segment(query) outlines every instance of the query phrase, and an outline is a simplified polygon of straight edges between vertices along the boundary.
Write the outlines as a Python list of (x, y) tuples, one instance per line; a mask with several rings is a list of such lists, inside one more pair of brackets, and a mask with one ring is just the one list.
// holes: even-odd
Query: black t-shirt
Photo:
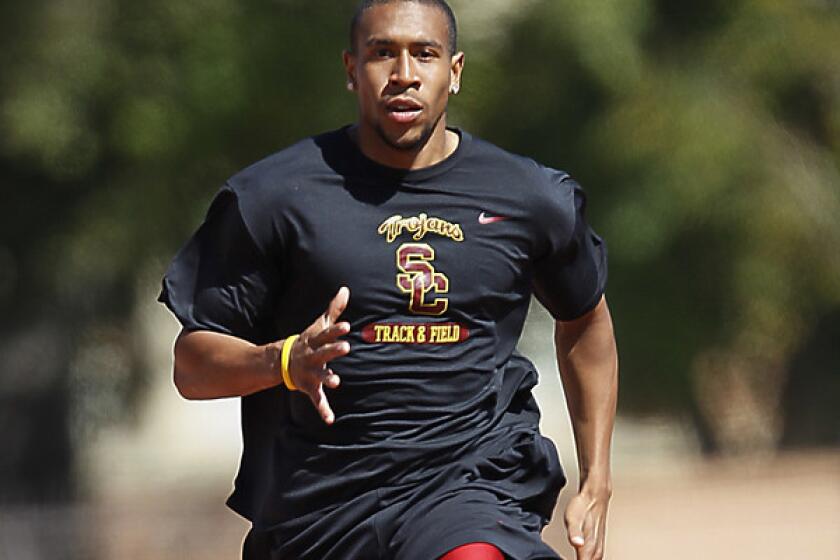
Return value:
[[(428, 477), (436, 465), (468, 450), (475, 441), (497, 432), (518, 393), (527, 399), (536, 380), (532, 364), (514, 352), (533, 292), (557, 320), (576, 319), (598, 304), (606, 283), (606, 248), (584, 219), (585, 199), (579, 185), (566, 174), (504, 151), (461, 131), (459, 147), (449, 158), (431, 167), (410, 171), (386, 168), (364, 157), (344, 128), (305, 140), (234, 175), (214, 198), (204, 222), (167, 269), (160, 298), (187, 329), (222, 332), (261, 344), (304, 330), (323, 311), (340, 286), (350, 287), (350, 301), (342, 319), (350, 322), (351, 354), (330, 363), (343, 380), (340, 389), (326, 391), (337, 420), (333, 426), (323, 424), (306, 395), (279, 387), (242, 398), (243, 458), (230, 506), (259, 526), (274, 526), (294, 516), (353, 496), (378, 484)], [(538, 412), (523, 420), (536, 428)]]

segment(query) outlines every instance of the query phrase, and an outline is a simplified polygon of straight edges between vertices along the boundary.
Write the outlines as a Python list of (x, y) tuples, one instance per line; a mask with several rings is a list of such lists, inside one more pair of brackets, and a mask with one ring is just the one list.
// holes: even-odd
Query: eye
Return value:
[(428, 49), (424, 49), (419, 51), (417, 55), (418, 59), (425, 61), (429, 61), (437, 57), (434, 51)]
[(374, 53), (377, 58), (387, 58), (391, 56), (391, 50), (387, 48), (384, 47), (376, 49)]

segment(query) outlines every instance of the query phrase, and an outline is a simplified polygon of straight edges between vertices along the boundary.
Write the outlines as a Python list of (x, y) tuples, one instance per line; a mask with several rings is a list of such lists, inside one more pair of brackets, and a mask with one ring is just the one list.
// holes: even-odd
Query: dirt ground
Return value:
[[(840, 453), (787, 456), (770, 461), (730, 461), (696, 462), (617, 474), (608, 528), (607, 558), (611, 560), (692, 560), (696, 559), (741, 560), (840, 559)], [(104, 513), (106, 530), (100, 542), (108, 553), (102, 558), (127, 560), (166, 559), (227, 560), (238, 558), (239, 546), (247, 526), (238, 518), (220, 507), (218, 502), (204, 501), (200, 507), (186, 495), (154, 513), (131, 507), (110, 506)], [(554, 519), (544, 534), (546, 540), (571, 560), (562, 522), (562, 500)], [(570, 492), (567, 488), (563, 497), (568, 499)]]
[[(615, 490), (609, 517), (606, 558), (613, 560), (737, 560), (823, 560), (840, 559), (840, 454), (790, 456), (769, 462), (720, 461), (691, 464), (676, 468), (616, 475)], [(559, 512), (545, 534), (546, 539), (560, 551), (569, 554)]]
[[(698, 559), (739, 560), (840, 559), (840, 452), (790, 455), (770, 461), (699, 461), (648, 465), (643, 469), (626, 467), (617, 471), (608, 527), (607, 559), (612, 560), (691, 560)], [(137, 560), (230, 560), (239, 558), (240, 544), (247, 529), (246, 523), (223, 506), (227, 483), (154, 495), (146, 493), (112, 497), (102, 503), (58, 509), (40, 508), (0, 509), (0, 560), (78, 559)], [(562, 525), (562, 508), (572, 491), (567, 487), (553, 521), (543, 536), (569, 560), (573, 560)]]

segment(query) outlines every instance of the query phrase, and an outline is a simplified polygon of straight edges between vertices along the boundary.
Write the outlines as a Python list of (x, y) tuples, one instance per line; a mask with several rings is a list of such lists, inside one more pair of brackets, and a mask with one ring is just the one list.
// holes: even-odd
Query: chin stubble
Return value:
[(398, 143), (390, 139), (385, 132), (384, 128), (378, 123), (376, 124), (375, 129), (380, 138), (388, 145), (396, 150), (405, 151), (416, 151), (424, 145), (428, 141), (444, 114), (445, 112), (440, 114), (436, 120), (428, 126), (424, 128), (421, 135), (416, 141), (405, 144)]

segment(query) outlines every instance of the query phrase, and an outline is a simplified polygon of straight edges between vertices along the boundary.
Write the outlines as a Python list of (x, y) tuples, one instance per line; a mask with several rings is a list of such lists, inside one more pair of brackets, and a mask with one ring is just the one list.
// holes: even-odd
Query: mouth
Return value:
[(389, 119), (397, 123), (406, 124), (413, 122), (419, 118), (423, 111), (423, 106), (418, 102), (409, 98), (395, 98), (387, 102), (385, 106)]

